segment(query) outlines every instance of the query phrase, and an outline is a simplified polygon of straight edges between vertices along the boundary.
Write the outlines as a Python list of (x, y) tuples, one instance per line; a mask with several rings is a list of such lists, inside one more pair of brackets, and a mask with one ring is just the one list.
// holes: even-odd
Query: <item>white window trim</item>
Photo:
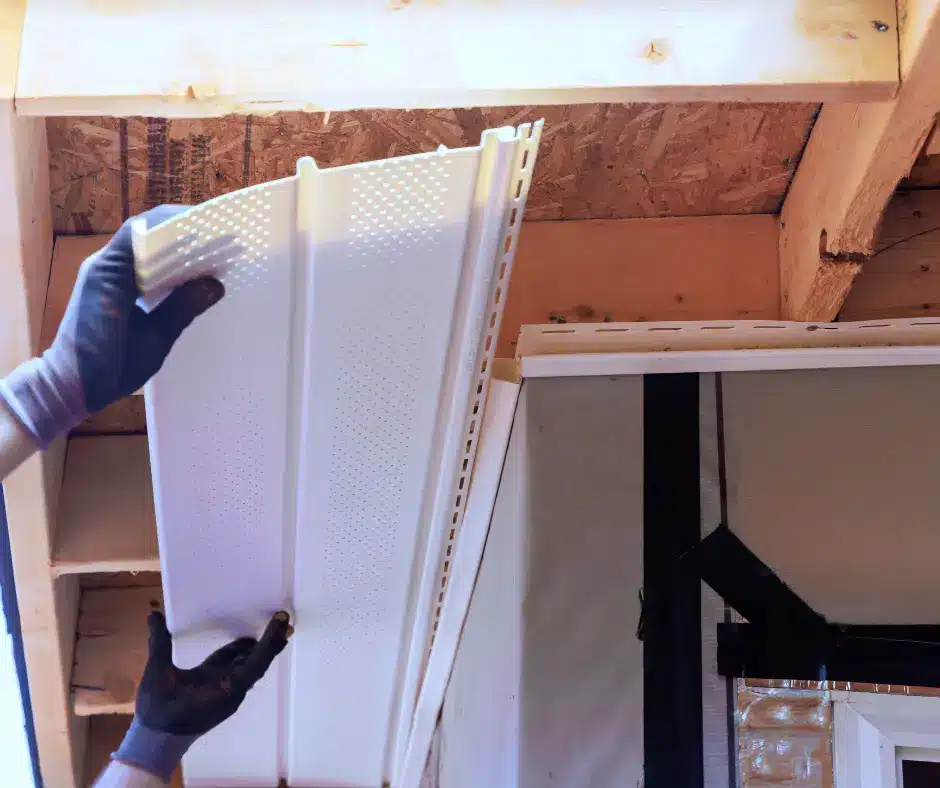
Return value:
[(835, 770), (835, 788), (900, 788), (901, 780), (899, 775), (901, 759), (918, 751), (935, 751), (940, 758), (940, 697), (927, 697), (847, 692), (833, 692), (833, 750)]

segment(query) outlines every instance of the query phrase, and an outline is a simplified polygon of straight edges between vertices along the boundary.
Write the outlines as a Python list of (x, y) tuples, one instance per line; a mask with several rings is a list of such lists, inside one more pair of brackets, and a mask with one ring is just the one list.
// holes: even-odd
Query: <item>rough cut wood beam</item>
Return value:
[(940, 316), (940, 190), (920, 190), (896, 195), (889, 203), (876, 241), (874, 254), (864, 267), (843, 306), (839, 317), (843, 320), (878, 320), (890, 318)]
[(334, 110), (376, 107), (444, 107), (642, 101), (881, 101), (891, 98), (898, 87), (894, 0), (793, 0), (648, 3), (644, 0), (495, 4), (481, 0), (441, 3), (428, 0), (379, 0), (309, 4), (293, 0), (237, 0), (226, 4), (168, 0), (150, 6), (118, 0), (30, 0), (17, 91), (18, 111), (25, 114), (195, 116), (298, 110)]
[[(84, 752), (85, 723), (71, 715), (68, 688), (78, 607), (78, 580), (72, 577), (54, 581), (49, 568), (54, 532), (54, 520), (64, 455), (64, 441), (57, 441), (48, 452), (33, 457), (2, 483), (9, 532), (27, 671), (42, 776), (45, 786), (75, 788)], [(40, 120), (14, 117), (13, 98), (19, 43), (25, 0), (11, 0), (0, 4), (0, 375), (37, 352), (52, 251), (52, 237), (45, 124)]]
[(908, 173), (931, 128), (940, 100), (940, 0), (909, 0), (901, 3), (899, 20), (901, 87), (894, 101), (872, 104), (828, 104), (823, 106), (781, 213), (780, 262), (783, 318), (795, 320), (831, 320), (836, 316), (865, 260), (872, 254), (874, 236), (883, 211), (899, 180)]

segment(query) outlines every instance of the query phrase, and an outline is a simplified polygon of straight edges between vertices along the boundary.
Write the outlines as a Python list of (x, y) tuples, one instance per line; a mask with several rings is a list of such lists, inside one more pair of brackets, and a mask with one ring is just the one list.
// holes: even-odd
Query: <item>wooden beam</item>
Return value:
[(309, 5), (283, 0), (258, 5), (254, 0), (236, 0), (223, 6), (171, 0), (150, 8), (113, 0), (30, 0), (16, 92), (18, 112), (36, 115), (96, 115), (205, 116), (297, 110), (338, 110), (377, 107), (453, 107), (635, 101), (883, 101), (891, 98), (897, 89), (897, 47), (893, 0), (777, 0), (769, 4), (743, 0), (651, 4), (642, 0), (584, 0), (576, 4), (517, 4), (507, 7), (477, 0), (445, 4), (404, 0)]
[(776, 217), (766, 215), (650, 219), (598, 220), (558, 222), (527, 222), (522, 230), (497, 352), (498, 357), (513, 357), (520, 326), (531, 323), (735, 319), (776, 319), (779, 315), (777, 259), (778, 223)]
[(52, 567), (53, 575), (130, 571), (160, 571), (147, 437), (143, 436), (109, 436), (71, 439), (68, 444)]
[(72, 681), (75, 713), (82, 716), (102, 714), (132, 714), (138, 685), (148, 657), (148, 639), (147, 616), (151, 610), (162, 609), (162, 588), (156, 586), (89, 590), (82, 593), (77, 633), (78, 637)]
[(940, 116), (938, 116), (938, 120), (936, 121), (924, 147), (924, 154), (927, 156), (931, 156), (940, 155)]
[[(47, 786), (75, 788), (84, 755), (85, 723), (71, 715), (68, 688), (78, 604), (78, 582), (75, 577), (54, 581), (49, 570), (55, 516), (64, 456), (64, 440), (57, 441), (49, 451), (31, 458), (2, 483), (11, 547), (30, 695), (42, 778)], [(37, 352), (52, 254), (52, 236), (45, 123), (39, 119), (16, 118), (14, 114), (13, 97), (25, 0), (11, 0), (0, 4), (0, 261), (0, 376)]]
[(909, 172), (932, 126), (940, 98), (940, 0), (908, 0), (900, 19), (900, 61), (902, 84), (895, 100), (876, 104), (828, 104), (823, 106), (781, 213), (780, 258), (782, 313), (787, 320), (831, 320), (836, 316), (864, 262), (871, 256), (876, 229), (886, 204), (900, 179)]
[(897, 194), (888, 205), (872, 257), (865, 265), (840, 312), (840, 320), (878, 320), (890, 318), (940, 316), (940, 190), (922, 190)]

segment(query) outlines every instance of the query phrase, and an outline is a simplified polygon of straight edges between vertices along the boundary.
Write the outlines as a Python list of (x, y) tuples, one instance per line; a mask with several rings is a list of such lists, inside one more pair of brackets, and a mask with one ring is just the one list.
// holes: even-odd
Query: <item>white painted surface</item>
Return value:
[(401, 775), (395, 782), (397, 788), (418, 788), (450, 675), (488, 533), (509, 441), (520, 385), (496, 380), (491, 385), (483, 420), (483, 433), (475, 464), (472, 487), (456, 549), (449, 558), (451, 565), (447, 591), (432, 650), (418, 699)]
[(690, 372), (731, 372), (836, 368), (940, 365), (940, 346), (913, 346), (912, 347), (771, 349), (681, 351), (638, 353), (578, 353), (522, 357), (520, 368), (524, 378), (664, 374)]
[(439, 788), (516, 787), (519, 773), (520, 684), (523, 659), (522, 616), (523, 611), (527, 506), (525, 467), (527, 438), (526, 395), (523, 389), (516, 412), (509, 445), (483, 556), (452, 671), (442, 711)]
[[(226, 284), (226, 298), (184, 336), (164, 369), (147, 388), (147, 405), (167, 613), (178, 662), (188, 667), (237, 634), (259, 634), (268, 615), (281, 608), (294, 612), (295, 635), (286, 654), (252, 692), (242, 712), (194, 746), (184, 761), (187, 785), (269, 785), (285, 776), (292, 785), (379, 786), (387, 777), (404, 665), (429, 622), (415, 599), (422, 569), (437, 563), (424, 554), (442, 544), (429, 536), (432, 499), (458, 496), (453, 457), (442, 463), (442, 452), (456, 452), (472, 467), (479, 424), (471, 425), (469, 389), (485, 398), (490, 365), (468, 366), (503, 307), (495, 292), (512, 259), (503, 242), (511, 204), (521, 217), (535, 149), (520, 172), (526, 130), (489, 132), (516, 169), (503, 167), (504, 187), (492, 183), (494, 158), (483, 163), (477, 147), (318, 171), (310, 160), (301, 161), (297, 176), (200, 205), (137, 239), (149, 256), (171, 248), (178, 262), (186, 259), (193, 234), (198, 245), (228, 234), (246, 251), (214, 268)], [(465, 435), (454, 441), (454, 422), (475, 432), (470, 449)], [(456, 378), (449, 400), (442, 405), (442, 383)]]
[(586, 786), (635, 785), (642, 777), (643, 746), (642, 729), (643, 645), (633, 636), (639, 614), (637, 592), (642, 582), (642, 381), (638, 378), (530, 381), (524, 386), (482, 565), (444, 707), (441, 788), (477, 788), (482, 785), (534, 788), (552, 784)]
[[(27, 788), (33, 785), (33, 773), (25, 725), (20, 687), (14, 659), (12, 634), (8, 630), (5, 614), (0, 609), (0, 751), (2, 757), (4, 780), (6, 785)], [(2, 500), (0, 500), (0, 518), (2, 518)], [(5, 523), (0, 522), (0, 527), (6, 527)]]
[(833, 692), (834, 709), (833, 726), (833, 752), (835, 764), (835, 788), (900, 788), (900, 759), (906, 756), (921, 760), (933, 760), (940, 751), (940, 698), (897, 695), (878, 695), (867, 693)]
[(809, 604), (831, 620), (842, 623), (933, 624), (939, 619), (940, 589), (936, 582), (936, 556), (940, 551), (937, 517), (940, 505), (940, 408), (940, 367), (735, 374), (724, 376), (731, 526), (744, 542)]

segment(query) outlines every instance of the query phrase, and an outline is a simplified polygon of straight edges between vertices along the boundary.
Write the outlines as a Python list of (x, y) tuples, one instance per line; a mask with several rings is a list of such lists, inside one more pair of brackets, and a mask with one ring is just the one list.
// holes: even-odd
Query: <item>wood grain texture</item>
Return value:
[(829, 320), (835, 317), (861, 268), (859, 264), (872, 254), (876, 230), (885, 207), (900, 179), (908, 174), (932, 126), (940, 99), (940, 28), (940, 0), (912, 0), (902, 5), (899, 19), (901, 87), (895, 100), (877, 104), (827, 104), (821, 111), (781, 213), (780, 264), (783, 317), (795, 320)]
[(435, 150), (441, 143), (451, 148), (478, 144), (484, 129), (546, 118), (526, 213), (528, 219), (572, 219), (774, 212), (779, 210), (819, 106), (812, 104), (592, 104), (580, 106), (525, 106), (424, 111), (368, 111), (331, 113), (325, 122), (323, 114), (283, 113), (271, 117), (233, 116), (208, 120), (169, 120), (157, 118), (51, 118), (47, 121), (55, 230), (60, 233), (103, 233), (116, 231), (123, 219), (162, 202), (194, 203), (253, 184), (294, 174), (297, 158), (311, 155), (324, 167)]
[(154, 587), (85, 590), (82, 594), (77, 630), (77, 640), (71, 684), (75, 713), (81, 716), (104, 714), (133, 714), (136, 692), (148, 655), (147, 616), (151, 610), (162, 609), (162, 588)]
[(527, 222), (522, 230), (497, 352), (500, 357), (514, 356), (517, 337), (523, 324), (676, 320), (743, 319), (777, 319), (779, 304), (777, 264), (778, 223), (776, 217), (762, 215), (575, 222)]
[(840, 312), (840, 320), (867, 320), (900, 317), (940, 316), (940, 190), (923, 190), (898, 194), (888, 204), (872, 257), (864, 266), (863, 270)]
[(147, 438), (143, 436), (74, 437), (68, 444), (52, 568), (53, 575), (78, 574), (89, 572), (154, 571), (160, 570)]
[[(42, 778), (46, 785), (75, 788), (75, 774), (84, 753), (83, 724), (71, 718), (68, 691), (68, 672), (72, 659), (74, 616), (78, 604), (76, 580), (52, 581), (49, 564), (65, 442), (60, 440), (46, 453), (32, 457), (2, 483), (22, 625), (22, 635)], [(45, 124), (40, 120), (15, 117), (12, 95), (25, 2), (13, 0), (0, 7), (0, 260), (0, 376), (37, 352), (52, 254), (52, 238)]]
[(423, 107), (496, 106), (517, 103), (569, 104), (596, 101), (883, 101), (892, 98), (897, 88), (897, 44), (893, 0), (777, 0), (768, 4), (746, 0), (716, 0), (706, 3), (649, 3), (642, 0), (500, 5), (484, 0), (431, 1), (391, 0), (313, 6), (291, 0), (273, 0), (262, 9), (251, 0), (194, 4), (181, 0), (164, 0), (158, 8), (116, 0), (31, 0), (25, 26), (16, 93), (19, 112), (40, 115), (134, 115), (202, 117), (247, 112), (347, 110), (368, 107)]

